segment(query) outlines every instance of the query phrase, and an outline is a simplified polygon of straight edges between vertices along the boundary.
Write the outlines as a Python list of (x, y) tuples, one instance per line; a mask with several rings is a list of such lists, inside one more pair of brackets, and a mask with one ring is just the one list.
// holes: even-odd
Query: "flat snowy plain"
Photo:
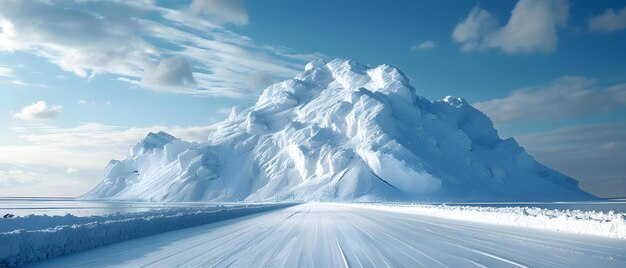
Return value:
[[(437, 206), (431, 207), (418, 205), (306, 203), (287, 207), (277, 207), (267, 211), (125, 241), (29, 264), (34, 267), (94, 267), (107, 266), (130, 267), (150, 266), (155, 267), (194, 266), (221, 267), (311, 267), (387, 267), (447, 267), (626, 267), (626, 244), (623, 213), (589, 212), (569, 212), (549, 209), (497, 208), (482, 206)], [(524, 222), (528, 217), (541, 219), (537, 222), (545, 226), (516, 227), (514, 221)], [(570, 222), (562, 232), (544, 229), (549, 222)], [(575, 233), (576, 226), (598, 230), (594, 235)], [(459, 220), (454, 218), (473, 214), (483, 218)], [(209, 207), (207, 214), (215, 210)], [(444, 215), (435, 215), (448, 210)], [(497, 219), (498, 224), (489, 223)]]

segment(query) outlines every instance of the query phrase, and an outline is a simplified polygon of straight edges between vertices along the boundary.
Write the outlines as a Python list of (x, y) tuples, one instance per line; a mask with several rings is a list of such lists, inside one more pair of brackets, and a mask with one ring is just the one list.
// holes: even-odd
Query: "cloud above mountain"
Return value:
[(626, 180), (623, 175), (624, 171), (623, 159), (626, 159), (626, 122), (577, 126), (560, 128), (548, 131), (522, 135), (516, 138), (533, 156), (541, 162), (581, 181), (583, 189), (589, 190), (593, 193), (597, 193), (607, 197), (626, 196)]
[(0, 51), (28, 53), (45, 59), (63, 70), (85, 78), (91, 79), (98, 75), (109, 74), (133, 85), (159, 91), (234, 97), (247, 97), (258, 94), (258, 88), (250, 88), (242, 78), (252, 76), (261, 71), (271, 73), (273, 79), (291, 77), (307, 61), (320, 56), (319, 54), (299, 54), (284, 48), (258, 44), (248, 37), (231, 32), (223, 23), (246, 25), (249, 19), (241, 1), (197, 0), (177, 8), (162, 7), (151, 1), (63, 1), (9, 0), (0, 2)]
[(421, 43), (414, 45), (411, 48), (411, 50), (426, 50), (436, 48), (437, 46), (436, 42), (429, 40), (430, 41), (425, 41)]
[(127, 150), (129, 145), (150, 132), (166, 131), (189, 141), (203, 141), (214, 126), (197, 126), (193, 127), (167, 126), (158, 125), (145, 127), (127, 127), (94, 123), (83, 123), (75, 127), (61, 127), (44, 124), (33, 124), (22, 127), (15, 127), (10, 129), (22, 143), (18, 145), (0, 145), (0, 149), (3, 153), (0, 157), (0, 163), (16, 165), (38, 164), (36, 165), (63, 167), (63, 172), (69, 167), (74, 169), (93, 168), (101, 169), (112, 157), (122, 157)]
[(609, 86), (600, 86), (596, 80), (581, 77), (565, 76), (554, 81), (546, 86), (539, 86), (512, 91), (508, 96), (487, 101), (475, 103), (474, 106), (488, 115), (496, 122), (508, 122), (516, 120), (532, 118), (542, 120), (550, 120), (567, 119), (608, 112), (626, 106), (626, 84), (617, 84)]
[(150, 87), (158, 90), (169, 91), (175, 91), (179, 89), (193, 88), (196, 84), (196, 81), (193, 75), (189, 62), (183, 57), (179, 56), (175, 56), (175, 57), (163, 59), (155, 67), (150, 67), (145, 70), (141, 79), (141, 84), (147, 87)]
[(205, 14), (212, 17), (218, 21), (240, 25), (244, 25), (248, 24), (249, 16), (243, 6), (243, 1), (239, 0), (193, 0), (190, 5), (190, 9), (195, 13)]
[(488, 49), (500, 49), (507, 53), (515, 53), (550, 52), (554, 50), (558, 42), (557, 28), (565, 25), (569, 11), (569, 3), (565, 0), (546, 1), (542, 0), (520, 0), (515, 6), (506, 25), (499, 26), (496, 16), (476, 5), (464, 19), (457, 24), (452, 33), (453, 40), (461, 45), (461, 50), (465, 52)]

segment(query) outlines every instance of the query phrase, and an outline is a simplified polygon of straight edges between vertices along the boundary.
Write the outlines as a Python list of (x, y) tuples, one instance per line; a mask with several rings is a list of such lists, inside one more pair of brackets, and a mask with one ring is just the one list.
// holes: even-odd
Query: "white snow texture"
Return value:
[(218, 125), (204, 143), (188, 143), (163, 132), (151, 133), (131, 149), (126, 160), (112, 160), (106, 168), (104, 181), (81, 198), (92, 199), (148, 200), (157, 201), (204, 201), (349, 200), (372, 201), (407, 200), (516, 200), (579, 200), (595, 198), (578, 188), (578, 182), (537, 162), (512, 138), (501, 140), (490, 119), (461, 98), (448, 97), (432, 102), (417, 95), (404, 74), (396, 68), (386, 65), (370, 68), (350, 60), (337, 59), (329, 62), (314, 61), (306, 65), (305, 70), (292, 79), (277, 83), (265, 89), (255, 105), (247, 109), (233, 108), (229, 117)]
[[(215, 222), (223, 220), (286, 207), (294, 204), (252, 204), (227, 207), (191, 208), (187, 209), (181, 208), (157, 210), (147, 212), (124, 214), (115, 214), (104, 216), (76, 217), (72, 215), (60, 216), (38, 216), (34, 215), (9, 219), (0, 219), (0, 267), (14, 266), (54, 257), (82, 251), (118, 242), (161, 233)], [(19, 229), (8, 231), (19, 225)]]
[(624, 239), (626, 238), (626, 213), (610, 211), (610, 212), (549, 209), (534, 207), (495, 207), (444, 205), (387, 204), (377, 203), (360, 204), (352, 203), (348, 206), (363, 207), (382, 210), (460, 220), (498, 225), (516, 226), (562, 232), (601, 236)]

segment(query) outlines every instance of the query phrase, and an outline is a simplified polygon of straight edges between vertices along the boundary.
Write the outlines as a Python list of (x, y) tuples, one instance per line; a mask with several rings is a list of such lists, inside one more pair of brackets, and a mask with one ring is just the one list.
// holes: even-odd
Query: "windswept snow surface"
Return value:
[(208, 135), (207, 141), (199, 144), (182, 141), (164, 132), (152, 133), (131, 148), (126, 160), (112, 160), (106, 168), (104, 180), (82, 199), (109, 199), (167, 201), (310, 200), (439, 200), (443, 201), (458, 200), (583, 200), (594, 198), (578, 188), (578, 182), (538, 163), (511, 138), (502, 141), (489, 118), (460, 98), (449, 97), (433, 102), (419, 96), (401, 71), (386, 64), (371, 68), (353, 61), (337, 59), (330, 62), (315, 61), (307, 64), (304, 71), (292, 79), (277, 83), (265, 89), (254, 106), (246, 109), (233, 108), (230, 116)]
[(375, 209), (361, 205), (322, 203), (308, 203), (286, 208), (128, 241), (32, 264), (36, 267), (178, 267), (407, 267), (626, 267), (626, 240), (605, 237), (566, 233), (512, 226), (498, 225), (428, 216), (411, 212), (407, 213), (400, 211), (411, 208)]
[(503, 225), (518, 226), (564, 232), (602, 236), (626, 239), (626, 214), (621, 212), (613, 212), (570, 210), (544, 209), (535, 207), (496, 207), (432, 205), (386, 204), (358, 204), (354, 203), (349, 206), (360, 207), (404, 213), (408, 213), (452, 219)]
[(205, 208), (191, 208), (159, 209), (147, 212), (135, 213), (121, 213), (104, 216), (78, 217), (72, 215), (60, 216), (48, 216), (34, 215), (9, 219), (0, 219), (0, 267), (19, 265), (52, 257), (64, 255), (122, 241), (215, 222), (236, 217), (287, 207), (293, 204), (244, 204), (236, 206), (213, 206)]

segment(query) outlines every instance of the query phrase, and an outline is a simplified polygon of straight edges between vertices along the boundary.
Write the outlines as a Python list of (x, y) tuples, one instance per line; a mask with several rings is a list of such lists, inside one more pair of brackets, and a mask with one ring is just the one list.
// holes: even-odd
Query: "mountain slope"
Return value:
[(105, 171), (105, 180), (85, 195), (83, 199), (127, 199), (184, 201), (207, 200), (224, 201), (247, 200), (531, 200), (565, 200), (594, 198), (577, 187), (578, 182), (538, 163), (512, 139), (501, 140), (489, 118), (462, 99), (450, 97), (432, 102), (416, 95), (404, 74), (395, 68), (387, 65), (370, 68), (352, 61), (339, 59), (326, 63), (317, 60), (306, 65), (305, 70), (294, 78), (273, 85), (265, 89), (255, 105), (246, 109), (233, 109), (229, 117), (218, 125), (205, 142), (200, 144), (184, 142), (164, 133), (151, 133), (131, 149), (126, 160), (110, 162)]

